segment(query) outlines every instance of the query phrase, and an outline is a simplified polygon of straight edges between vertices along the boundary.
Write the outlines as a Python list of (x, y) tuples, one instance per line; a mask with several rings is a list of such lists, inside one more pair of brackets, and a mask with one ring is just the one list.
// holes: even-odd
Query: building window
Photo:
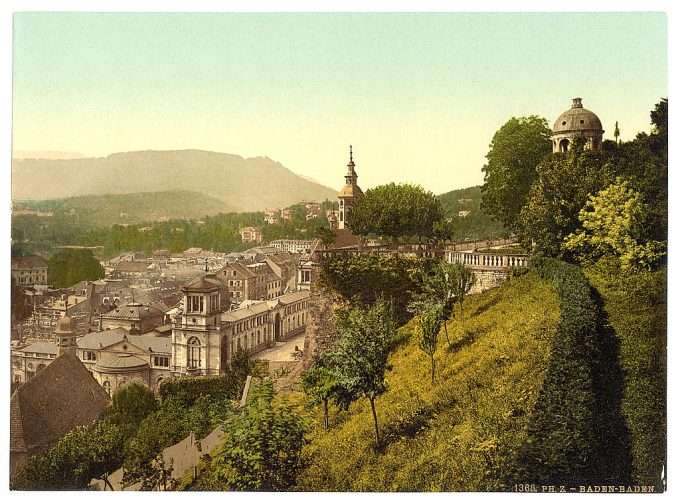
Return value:
[(159, 356), (154, 356), (153, 361), (154, 363), (154, 367), (159, 367), (168, 368), (169, 366), (169, 357)]
[(201, 344), (199, 338), (193, 337), (188, 341), (187, 348), (187, 367), (195, 369), (201, 367)]
[(111, 385), (109, 381), (104, 381), (102, 385), (102, 386), (108, 395), (111, 395)]
[(87, 361), (91, 362), (96, 361), (96, 352), (90, 351), (84, 351), (83, 354), (83, 361)]

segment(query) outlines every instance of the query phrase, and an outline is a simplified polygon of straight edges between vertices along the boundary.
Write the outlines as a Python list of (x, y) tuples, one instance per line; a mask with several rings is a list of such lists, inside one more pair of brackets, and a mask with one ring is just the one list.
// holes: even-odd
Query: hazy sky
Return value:
[(437, 193), (481, 183), (484, 158), (494, 132), (511, 116), (538, 114), (553, 122), (576, 95), (601, 118), (606, 138), (611, 138), (617, 120), (624, 140), (649, 129), (649, 111), (667, 92), (666, 15), (658, 13), (538, 14), (171, 14), (21, 13), (14, 16), (13, 146), (14, 150), (73, 151), (95, 156), (130, 150), (199, 148), (251, 157), (267, 155), (295, 171), (335, 188), (342, 187), (349, 143), (353, 143), (360, 184), (364, 189), (388, 181), (411, 181)]

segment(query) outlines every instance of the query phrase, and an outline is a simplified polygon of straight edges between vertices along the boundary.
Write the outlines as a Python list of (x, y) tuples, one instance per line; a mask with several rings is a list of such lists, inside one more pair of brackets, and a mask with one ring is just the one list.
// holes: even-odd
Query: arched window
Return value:
[(104, 381), (102, 385), (102, 386), (108, 395), (111, 395), (111, 385), (109, 381)]
[(187, 346), (187, 367), (194, 369), (201, 367), (201, 342), (197, 337), (193, 337), (188, 340)]
[(569, 145), (569, 140), (565, 138), (566, 139), (561, 140), (559, 146), (560, 144), (560, 152), (565, 153), (568, 151)]

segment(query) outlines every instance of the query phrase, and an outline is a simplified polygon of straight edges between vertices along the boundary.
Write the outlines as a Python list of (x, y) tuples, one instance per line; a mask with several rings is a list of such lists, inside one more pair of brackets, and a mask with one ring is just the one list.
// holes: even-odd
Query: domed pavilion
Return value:
[(586, 148), (594, 150), (601, 148), (602, 142), (602, 136), (604, 132), (601, 122), (597, 115), (591, 111), (584, 108), (583, 107), (581, 98), (574, 98), (571, 108), (560, 115), (554, 124), (551, 137), (553, 142), (553, 153), (563, 153), (568, 151), (574, 138), (579, 135), (585, 137), (586, 141)]

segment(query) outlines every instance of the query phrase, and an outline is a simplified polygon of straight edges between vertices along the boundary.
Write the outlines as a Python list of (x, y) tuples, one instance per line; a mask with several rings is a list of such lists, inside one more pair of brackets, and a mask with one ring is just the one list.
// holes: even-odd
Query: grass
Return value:
[(304, 453), (308, 466), (299, 477), (297, 491), (477, 491), (506, 489), (503, 475), (510, 470), (515, 456), (525, 439), (527, 426), (542, 385), (559, 316), (559, 301), (552, 287), (532, 273), (511, 280), (500, 287), (468, 298), (465, 304), (463, 321), (459, 314), (447, 324), (452, 345), (448, 348), (442, 331), (436, 355), (437, 373), (435, 385), (430, 384), (428, 356), (419, 349), (412, 321), (400, 329), (404, 340), (390, 358), (391, 369), (387, 375), (389, 390), (377, 399), (376, 405), (383, 446), (375, 451), (370, 406), (366, 399), (359, 400), (346, 412), (331, 410), (329, 431), (322, 428), (322, 411), (318, 408), (313, 412), (310, 442)]

